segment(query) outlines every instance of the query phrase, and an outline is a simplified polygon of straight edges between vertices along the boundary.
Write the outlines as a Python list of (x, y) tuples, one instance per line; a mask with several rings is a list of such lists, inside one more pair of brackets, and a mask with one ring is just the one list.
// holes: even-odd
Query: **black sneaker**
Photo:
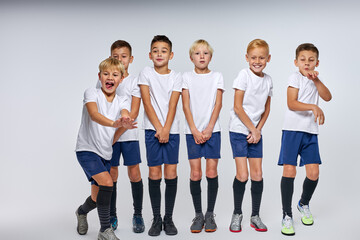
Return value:
[(144, 232), (145, 228), (144, 223), (144, 221), (141, 215), (133, 215), (132, 224), (133, 222), (133, 231), (136, 233), (140, 233)]
[(177, 229), (174, 224), (171, 216), (165, 216), (164, 219), (163, 223), (164, 227), (164, 230), (167, 235), (176, 235), (178, 233)]
[(158, 216), (154, 216), (153, 221), (151, 227), (148, 232), (148, 235), (151, 236), (159, 236), (161, 232), (162, 228), (162, 219), (160, 215)]

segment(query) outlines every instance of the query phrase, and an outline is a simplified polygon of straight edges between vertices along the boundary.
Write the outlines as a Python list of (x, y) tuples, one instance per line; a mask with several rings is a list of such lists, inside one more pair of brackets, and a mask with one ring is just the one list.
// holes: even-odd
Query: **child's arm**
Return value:
[(252, 143), (258, 143), (261, 137), (261, 133), (254, 125), (246, 113), (243, 108), (243, 100), (245, 92), (245, 91), (237, 89), (235, 89), (234, 102), (234, 110), (237, 115), (244, 124), (249, 130), (251, 134), (249, 134), (247, 138), (249, 139), (252, 135), (253, 141)]
[(222, 107), (222, 100), (223, 90), (219, 89), (217, 89), (217, 92), (215, 104), (210, 120), (208, 125), (202, 132), (203, 135), (204, 133), (204, 137), (206, 141), (210, 139), (211, 138), (213, 129), (217, 120), (219, 116), (220, 111)]
[(324, 124), (325, 118), (323, 111), (315, 104), (311, 104), (303, 103), (298, 101), (298, 94), (299, 90), (300, 89), (289, 86), (287, 90), (287, 104), (289, 109), (293, 111), (312, 111), (315, 117), (315, 122), (316, 122), (318, 118), (319, 125), (320, 125)]
[(150, 95), (149, 86), (145, 85), (140, 85), (141, 97), (142, 97), (144, 109), (147, 116), (150, 121), (154, 127), (157, 133), (160, 129), (164, 128), (163, 127), (159, 120), (153, 107), (151, 103)]
[(318, 77), (317, 77), (319, 73), (316, 71), (312, 71), (314, 72), (309, 73), (307, 77), (314, 82), (315, 85), (318, 91), (319, 95), (323, 100), (328, 102), (329, 101), (332, 99), (332, 96), (328, 88), (322, 83)]
[(98, 112), (98, 108), (96, 102), (87, 102), (86, 105), (87, 110), (92, 121), (96, 122), (101, 125), (111, 127), (118, 128), (123, 126), (126, 128), (135, 128), (135, 123), (133, 123), (133, 119), (130, 118), (126, 109), (121, 110), (122, 117), (121, 118), (114, 121), (109, 119)]
[(182, 97), (183, 109), (184, 113), (192, 134), (194, 138), (196, 144), (201, 144), (205, 142), (205, 139), (203, 138), (203, 134), (196, 128), (190, 108), (190, 101), (189, 90), (187, 89), (183, 89), (182, 92)]
[[(138, 116), (141, 100), (142, 99), (134, 96), (132, 96), (131, 109), (130, 113), (129, 115), (131, 119), (136, 119)], [(117, 129), (114, 135), (113, 144), (117, 142), (117, 141), (120, 137), (127, 129), (122, 127), (121, 127)]]
[(155, 135), (159, 140), (160, 143), (167, 143), (169, 139), (169, 135), (172, 124), (175, 117), (177, 105), (181, 92), (173, 91), (170, 98), (169, 104), (169, 108), (166, 120), (163, 128), (160, 129)]
[(262, 129), (268, 117), (270, 112), (270, 108), (271, 98), (269, 95), (265, 104), (265, 109), (256, 128), (261, 132)]

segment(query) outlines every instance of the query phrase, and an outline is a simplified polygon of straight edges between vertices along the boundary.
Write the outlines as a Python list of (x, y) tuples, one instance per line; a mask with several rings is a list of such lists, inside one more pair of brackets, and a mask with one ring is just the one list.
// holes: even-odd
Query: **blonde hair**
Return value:
[(207, 48), (211, 54), (212, 55), (214, 51), (213, 49), (207, 41), (202, 39), (198, 39), (200, 40), (196, 40), (191, 46), (189, 50), (189, 55), (191, 56), (194, 52), (196, 48), (200, 46), (204, 46), (207, 47)]
[(112, 58), (108, 58), (104, 60), (99, 64), (99, 71), (102, 72), (109, 69), (115, 69), (121, 72), (122, 76), (125, 74), (125, 70), (124, 66), (118, 59)]
[(259, 48), (262, 47), (266, 49), (269, 55), (269, 46), (266, 41), (265, 41), (261, 39), (255, 39), (251, 41), (248, 45), (247, 49), (247, 53), (249, 53), (249, 51), (255, 48)]

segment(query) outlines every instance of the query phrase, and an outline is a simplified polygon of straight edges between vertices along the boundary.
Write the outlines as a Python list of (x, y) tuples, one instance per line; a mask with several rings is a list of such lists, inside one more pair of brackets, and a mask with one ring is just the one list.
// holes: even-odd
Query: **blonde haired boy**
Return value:
[[(187, 121), (185, 128), (188, 156), (191, 170), (190, 177), (190, 189), (195, 210), (195, 217), (190, 228), (191, 232), (196, 233), (201, 231), (205, 224), (205, 232), (214, 232), (217, 228), (213, 213), (217, 196), (218, 186), (218, 176), (217, 167), (220, 156), (221, 137), (220, 132), (219, 115), (222, 105), (222, 95), (224, 91), (224, 83), (222, 73), (211, 71), (208, 67), (212, 57), (213, 50), (207, 41), (201, 39), (194, 42), (191, 47), (189, 52), (191, 61), (194, 63), (194, 70), (183, 74), (182, 96), (183, 104), (183, 110)], [(204, 218), (201, 203), (201, 180), (202, 176), (201, 161), (202, 156), (206, 159), (206, 176), (208, 184), (208, 201), (206, 214)]]

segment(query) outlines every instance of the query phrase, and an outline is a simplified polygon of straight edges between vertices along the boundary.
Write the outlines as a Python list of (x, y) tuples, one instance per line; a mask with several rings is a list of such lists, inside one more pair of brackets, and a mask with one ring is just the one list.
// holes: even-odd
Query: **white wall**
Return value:
[[(357, 151), (359, 139), (357, 92), (360, 86), (358, 76), (359, 37), (359, 4), (355, 1), (343, 1), (336, 3), (325, 1), (245, 1), (152, 1), (95, 1), (91, 2), (5, 1), (0, 2), (0, 64), (1, 72), (0, 105), (2, 112), (0, 119), (0, 182), (2, 190), (0, 204), (0, 231), (3, 239), (37, 239), (45, 232), (51, 235), (39, 239), (78, 239), (75, 229), (74, 209), (89, 195), (89, 185), (75, 157), (74, 149), (81, 116), (83, 90), (96, 84), (98, 63), (109, 56), (110, 45), (117, 39), (124, 39), (132, 43), (135, 60), (128, 70), (136, 75), (144, 66), (151, 65), (148, 55), (150, 41), (155, 34), (166, 34), (172, 41), (175, 55), (169, 68), (183, 72), (193, 68), (188, 56), (188, 50), (192, 42), (200, 38), (208, 40), (215, 50), (210, 69), (223, 72), (226, 89), (221, 117), (222, 133), (222, 158), (219, 164), (220, 190), (215, 210), (219, 230), (213, 234), (190, 235), (189, 229), (193, 215), (193, 210), (189, 188), (189, 169), (184, 135), (181, 136), (180, 164), (178, 168), (179, 184), (174, 216), (180, 234), (173, 239), (213, 239), (238, 237), (227, 230), (233, 209), (232, 182), (235, 172), (228, 136), (228, 118), (233, 99), (232, 81), (239, 71), (247, 66), (244, 56), (248, 42), (255, 38), (265, 39), (269, 43), (272, 58), (265, 71), (273, 77), (274, 89), (270, 116), (264, 128), (264, 156), (263, 165), (265, 186), (261, 211), (262, 218), (269, 228), (269, 232), (260, 235), (264, 238), (274, 239), (280, 237), (281, 204), (280, 193), (281, 168), (277, 166), (283, 117), (286, 106), (286, 86), (288, 76), (296, 69), (293, 63), (295, 49), (300, 43), (313, 42), (320, 49), (320, 75), (333, 94), (333, 100), (329, 103), (320, 102), (320, 107), (325, 111), (326, 123), (320, 129), (319, 141), (322, 161), (320, 181), (311, 204), (316, 225), (304, 228), (296, 218), (297, 239), (310, 236), (355, 239), (359, 196), (357, 172), (359, 165)], [(146, 239), (148, 234), (133, 235), (129, 226), (132, 212), (130, 186), (125, 168), (120, 168), (118, 203), (120, 228), (116, 233), (123, 239)], [(144, 216), (147, 230), (151, 223), (151, 209), (148, 196), (146, 163), (143, 134), (141, 130), (142, 170), (144, 181)], [(243, 207), (245, 215), (243, 235), (251, 239), (260, 236), (248, 227), (251, 207), (248, 183)], [(90, 215), (90, 235), (81, 239), (95, 239), (98, 228), (96, 212)], [(295, 186), (294, 203), (300, 196), (304, 170), (299, 168)], [(202, 179), (204, 208), (206, 210), (206, 180)]]

